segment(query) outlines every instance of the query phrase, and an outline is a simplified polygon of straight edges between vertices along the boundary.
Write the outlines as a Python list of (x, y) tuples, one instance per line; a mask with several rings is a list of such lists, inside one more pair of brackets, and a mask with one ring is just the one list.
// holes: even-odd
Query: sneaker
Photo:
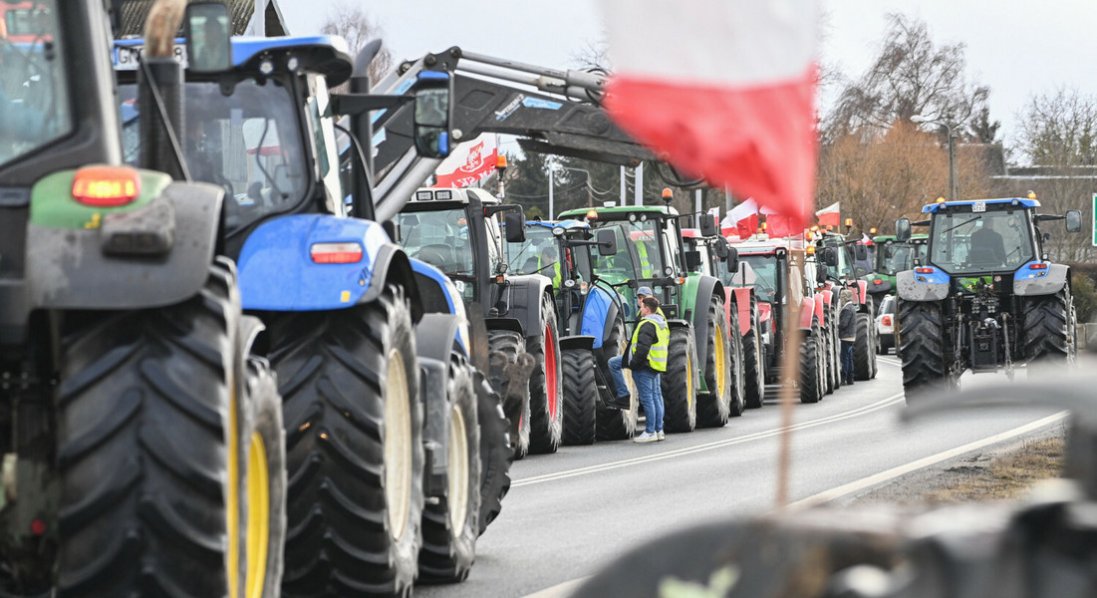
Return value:
[(658, 435), (653, 433), (651, 434), (645, 432), (633, 438), (634, 443), (649, 443), (658, 441)]
[(664, 441), (665, 439), (665, 435), (664, 431), (661, 430), (657, 432), (657, 437), (658, 441)]

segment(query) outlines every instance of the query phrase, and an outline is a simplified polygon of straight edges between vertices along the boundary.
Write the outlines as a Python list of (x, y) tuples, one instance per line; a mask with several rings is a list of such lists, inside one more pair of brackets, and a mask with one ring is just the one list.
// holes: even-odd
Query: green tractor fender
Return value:
[(1070, 274), (1069, 267), (1062, 264), (1048, 264), (1045, 269), (1034, 269), (1024, 266), (1014, 274), (1013, 285), (1013, 293), (1018, 296), (1035, 296), (1056, 294), (1068, 285)]
[(167, 175), (140, 170), (140, 195), (127, 205), (116, 207), (94, 207), (78, 203), (71, 196), (76, 171), (62, 171), (43, 178), (32, 189), (26, 248), (26, 265), (29, 309), (135, 309), (161, 307), (178, 303), (198, 293), (207, 279), (216, 248), (224, 190), (210, 184), (171, 182)]
[(679, 313), (693, 325), (695, 339), (699, 351), (707, 345), (707, 329), (708, 303), (714, 295), (722, 299), (726, 297), (722, 283), (714, 277), (697, 273), (692, 273), (686, 277), (686, 282), (682, 285)]

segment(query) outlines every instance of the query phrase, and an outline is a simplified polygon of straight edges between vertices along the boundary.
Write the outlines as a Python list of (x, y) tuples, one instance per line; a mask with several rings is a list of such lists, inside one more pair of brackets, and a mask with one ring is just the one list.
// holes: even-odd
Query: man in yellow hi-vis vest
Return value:
[(668, 362), (670, 331), (666, 320), (658, 314), (660, 302), (649, 295), (641, 302), (640, 317), (624, 355), (611, 358), (609, 363), (616, 387), (619, 401), (627, 400), (629, 396), (623, 374), (624, 360), (628, 358), (627, 367), (631, 369), (640, 404), (644, 409), (646, 422), (645, 431), (633, 440), (638, 443), (647, 443), (664, 439), (663, 422), (665, 409), (661, 389), (661, 373), (666, 371)]

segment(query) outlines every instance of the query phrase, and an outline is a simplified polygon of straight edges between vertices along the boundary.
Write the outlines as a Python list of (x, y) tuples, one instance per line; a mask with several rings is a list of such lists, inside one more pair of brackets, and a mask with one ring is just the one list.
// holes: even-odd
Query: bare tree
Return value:
[[(1091, 197), (1097, 190), (1097, 96), (1081, 94), (1075, 90), (1061, 89), (1053, 93), (1033, 97), (1021, 117), (1020, 149), (1034, 167), (1039, 178), (1032, 180), (1046, 211), (1058, 213), (1071, 209), (1081, 209), (1086, 219), (1090, 219)], [(1062, 235), (1060, 229), (1049, 227), (1053, 238), (1048, 244), (1054, 256), (1061, 260), (1074, 262), (1088, 260), (1093, 252), (1088, 235)]]
[[(370, 17), (366, 10), (358, 4), (341, 1), (335, 4), (321, 26), (321, 30), (324, 34), (340, 36), (347, 41), (352, 56), (356, 56), (361, 49), (370, 41), (381, 37), (383, 31)], [(371, 82), (375, 83), (390, 71), (393, 65), (393, 57), (387, 48), (383, 47), (370, 65), (369, 74)]]
[(840, 94), (834, 109), (824, 123), (828, 138), (855, 132), (864, 135), (881, 135), (897, 121), (910, 122), (911, 117), (917, 115), (958, 124), (966, 124), (985, 107), (989, 91), (987, 87), (969, 85), (964, 77), (965, 63), (963, 44), (937, 45), (932, 41), (926, 22), (893, 13), (888, 18), (888, 27), (877, 58), (862, 76), (845, 87)]

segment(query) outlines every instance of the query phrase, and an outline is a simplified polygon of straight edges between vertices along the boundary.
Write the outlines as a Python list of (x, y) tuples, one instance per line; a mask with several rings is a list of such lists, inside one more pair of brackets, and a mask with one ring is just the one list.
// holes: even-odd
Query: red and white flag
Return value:
[(713, 186), (727, 186), (801, 225), (811, 222), (817, 145), (814, 103), (819, 0), (602, 0), (610, 55), (615, 72), (608, 85), (606, 107), (622, 128), (682, 170), (703, 177)]
[(440, 165), (436, 171), (436, 178), (435, 187), (469, 187), (477, 184), (485, 177), (491, 174), (496, 166), (498, 153), (498, 149), (494, 142), (495, 136), (491, 134), (463, 144)]
[(837, 229), (841, 225), (840, 212), (840, 202), (836, 202), (814, 213), (818, 220), (818, 223), (822, 226), (832, 226)]

